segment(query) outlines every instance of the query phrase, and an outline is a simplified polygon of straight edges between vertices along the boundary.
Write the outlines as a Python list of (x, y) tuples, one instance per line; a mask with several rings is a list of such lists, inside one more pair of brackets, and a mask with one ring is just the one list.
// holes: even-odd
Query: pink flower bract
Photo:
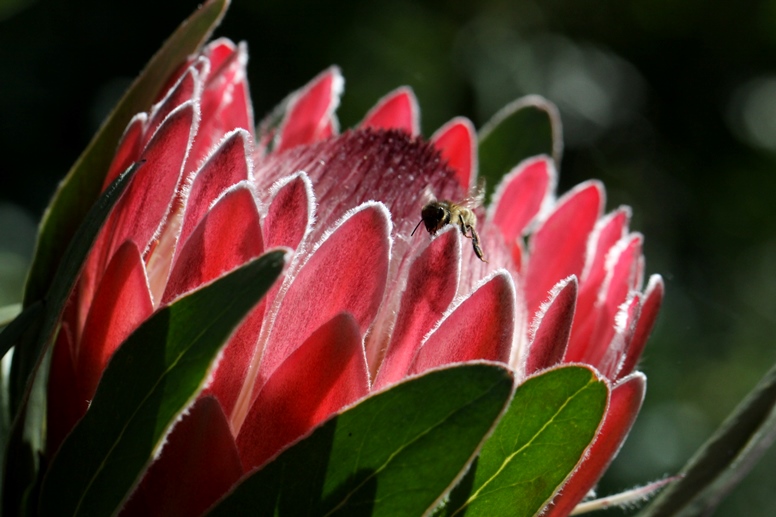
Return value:
[(657, 315), (663, 292), (661, 277), (653, 276), (643, 292), (642, 236), (628, 231), (629, 208), (604, 214), (604, 188), (596, 181), (585, 182), (555, 200), (556, 166), (547, 155), (526, 159), (505, 176), (488, 208), (474, 208), (487, 264), (478, 259), (457, 224), (446, 225), (433, 239), (425, 231), (410, 237), (428, 198), (463, 200), (477, 180), (476, 133), (468, 120), (456, 118), (425, 141), (418, 133), (418, 105), (410, 89), (400, 88), (382, 99), (357, 128), (339, 134), (335, 112), (344, 83), (337, 68), (326, 70), (285, 102), (279, 124), (263, 123), (255, 133), (245, 74), (246, 48), (218, 39), (169, 79), (169, 89), (147, 113), (138, 114), (128, 126), (105, 179), (105, 186), (135, 161), (145, 160), (98, 238), (65, 313), (54, 350), (49, 385), (47, 453), (50, 457), (86, 410), (112, 352), (154, 311), (270, 249), (281, 246), (294, 250), (284, 275), (236, 330), (196, 402), (172, 430), (163, 449), (126, 505), (125, 514), (192, 515), (206, 510), (245, 473), (260, 466), (328, 417), (375, 391), (439, 365), (475, 360), (500, 361), (515, 370), (518, 379), (564, 362), (588, 363), (611, 383), (612, 399), (603, 428), (587, 459), (555, 500), (550, 514), (566, 514), (597, 481), (627, 434), (643, 399), (646, 378), (634, 369)]

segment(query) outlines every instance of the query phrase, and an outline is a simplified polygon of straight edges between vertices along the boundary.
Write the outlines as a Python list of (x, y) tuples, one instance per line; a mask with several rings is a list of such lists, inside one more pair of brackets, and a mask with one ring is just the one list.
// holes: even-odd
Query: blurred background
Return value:
[[(564, 126), (565, 150), (560, 169), (560, 193), (588, 178), (601, 178), (608, 188), (607, 210), (624, 203), (633, 207), (632, 228), (646, 235), (647, 272), (665, 275), (667, 299), (641, 366), (650, 379), (645, 406), (626, 445), (598, 491), (607, 494), (675, 473), (776, 360), (776, 79), (776, 0), (729, 3), (719, 0), (617, 2), (504, 0), (359, 2), (354, 0), (272, 1), (235, 0), (217, 34), (248, 42), (251, 53), (249, 69), (254, 109), (258, 120), (287, 94), (333, 63), (341, 66), (348, 82), (339, 115), (342, 128), (356, 124), (375, 101), (398, 85), (411, 85), (421, 102), (423, 134), (428, 135), (454, 115), (466, 115), (480, 128), (505, 103), (530, 92), (544, 95), (559, 106)], [(197, 5), (196, 0), (112, 2), (96, 1), (0, 0), (0, 306), (18, 301), (34, 243), (36, 224), (57, 184), (87, 144), (105, 115), (161, 43)], [(721, 516), (776, 516), (776, 450), (772, 450), (716, 512)]]

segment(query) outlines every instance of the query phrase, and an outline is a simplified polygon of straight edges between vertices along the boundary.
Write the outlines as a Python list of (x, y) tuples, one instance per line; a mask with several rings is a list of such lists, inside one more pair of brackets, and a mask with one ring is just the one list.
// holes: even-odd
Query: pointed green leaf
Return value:
[(551, 156), (556, 163), (560, 163), (562, 148), (562, 140), (560, 120), (557, 108), (546, 100), (538, 96), (529, 96), (514, 101), (499, 111), (480, 131), (478, 137), (478, 168), (480, 177), (485, 178), (489, 196), (499, 183), (502, 177), (523, 160), (530, 157), (543, 154)]
[(219, 22), (228, 4), (228, 0), (210, 0), (193, 13), (172, 35), (154, 56), (117, 105), (61, 183), (41, 221), (35, 253), (25, 289), (24, 306), (29, 305), (43, 296), (52, 280), (52, 276), (67, 245), (84, 218), (89, 208), (98, 196), (118, 142), (126, 126), (136, 113), (148, 110), (173, 72), (208, 39), (214, 28)]
[(117, 510), (161, 445), (172, 424), (192, 402), (201, 389), (215, 358), (237, 325), (269, 288), (281, 272), (285, 262), (285, 251), (270, 252), (158, 311), (138, 328), (116, 352), (107, 366), (88, 411), (62, 445), (44, 480), (41, 498), (41, 515), (111, 515)]
[(776, 369), (775, 365), (685, 466), (678, 476), (682, 478), (668, 486), (639, 516), (644, 517), (709, 515), (730, 491), (751, 469), (776, 438)]
[(608, 402), (608, 387), (593, 370), (579, 366), (568, 366), (551, 370), (529, 379), (518, 387), (509, 408), (492, 435), (484, 445), (479, 457), (460, 484), (454, 489), (446, 509), (447, 515), (486, 516), (500, 515), (521, 516), (532, 516), (539, 512), (554, 495), (577, 464), (590, 444), (603, 418)]
[(245, 480), (211, 512), (210, 516), (255, 515), (304, 515), (353, 514), (380, 516), (421, 515), (436, 503), (471, 459), (507, 403), (512, 391), (513, 379), (506, 369), (494, 364), (466, 364), (432, 371), (372, 396), (320, 426), (312, 434), (281, 454), (278, 458)]

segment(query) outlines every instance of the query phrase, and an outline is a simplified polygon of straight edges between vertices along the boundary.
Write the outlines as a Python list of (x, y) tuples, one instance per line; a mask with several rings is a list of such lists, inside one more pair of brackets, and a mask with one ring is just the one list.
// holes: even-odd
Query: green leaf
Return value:
[(221, 18), (228, 4), (228, 0), (211, 0), (191, 15), (172, 35), (154, 56), (128, 90), (61, 183), (41, 221), (35, 253), (25, 289), (24, 306), (29, 305), (43, 296), (52, 280), (52, 276), (67, 245), (84, 218), (88, 210), (100, 193), (104, 179), (118, 143), (128, 123), (136, 113), (148, 110), (173, 72), (206, 41)]
[(776, 365), (774, 365), (756, 387), (739, 405), (707, 442), (700, 448), (679, 474), (680, 479), (667, 487), (639, 516), (643, 517), (709, 515), (729, 492), (751, 469), (776, 438)]
[(115, 353), (105, 370), (89, 409), (62, 445), (44, 480), (40, 503), (41, 515), (111, 515), (117, 510), (161, 445), (172, 424), (192, 402), (201, 389), (215, 358), (237, 325), (269, 288), (281, 272), (285, 263), (285, 251), (270, 252), (158, 311), (135, 331)]
[(479, 132), (478, 159), (479, 177), (485, 178), (489, 197), (504, 175), (525, 159), (534, 156), (544, 154), (551, 156), (557, 165), (561, 162), (562, 146), (561, 124), (557, 108), (546, 100), (538, 96), (527, 96), (511, 103), (499, 111)]
[(603, 419), (608, 402), (608, 389), (606, 383), (587, 367), (569, 366), (555, 369), (529, 379), (519, 386), (509, 408), (492, 435), (484, 445), (479, 457), (460, 484), (454, 489), (446, 509), (447, 515), (488, 516), (498, 515), (531, 516), (542, 510), (558, 490), (583, 456)]
[(210, 516), (255, 515), (283, 515), (291, 516), (349, 514), (381, 516), (420, 515), (435, 505), (471, 459), (503, 410), (512, 392), (513, 380), (511, 374), (501, 366), (483, 363), (459, 365), (429, 372), (374, 395), (328, 421), (262, 469), (249, 477), (211, 511)]

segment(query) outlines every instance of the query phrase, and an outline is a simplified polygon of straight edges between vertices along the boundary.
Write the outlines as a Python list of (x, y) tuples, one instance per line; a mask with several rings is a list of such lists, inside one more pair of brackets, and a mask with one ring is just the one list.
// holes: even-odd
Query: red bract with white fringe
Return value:
[(555, 200), (556, 168), (550, 156), (535, 156), (517, 165), (497, 187), (490, 207), (473, 209), (486, 262), (479, 260), (457, 224), (446, 225), (435, 236), (411, 234), (426, 199), (463, 200), (477, 182), (477, 137), (470, 121), (457, 117), (426, 140), (419, 136), (418, 105), (410, 89), (400, 88), (383, 98), (358, 127), (340, 134), (335, 114), (344, 82), (337, 68), (328, 69), (285, 101), (276, 124), (265, 123), (255, 132), (246, 76), (246, 49), (218, 39), (169, 79), (169, 90), (149, 112), (136, 115), (128, 126), (105, 179), (105, 186), (135, 161), (144, 161), (98, 238), (63, 317), (52, 359), (49, 386), (47, 456), (52, 457), (69, 431), (85, 413), (107, 362), (126, 337), (157, 309), (272, 248), (285, 247), (294, 251), (285, 273), (242, 323), (226, 346), (204, 390), (168, 436), (166, 444), (126, 504), (124, 514), (187, 515), (202, 513), (247, 472), (261, 466), (336, 412), (411, 375), (447, 364), (479, 359), (508, 364), (519, 380), (560, 363), (592, 364), (611, 385), (611, 398), (605, 420), (587, 458), (555, 499), (547, 515), (566, 515), (598, 481), (629, 431), (644, 397), (645, 377), (634, 369), (657, 315), (664, 291), (660, 276), (652, 276), (643, 290), (642, 235), (628, 231), (630, 211), (624, 207), (604, 215), (604, 188), (598, 181), (585, 182)]

